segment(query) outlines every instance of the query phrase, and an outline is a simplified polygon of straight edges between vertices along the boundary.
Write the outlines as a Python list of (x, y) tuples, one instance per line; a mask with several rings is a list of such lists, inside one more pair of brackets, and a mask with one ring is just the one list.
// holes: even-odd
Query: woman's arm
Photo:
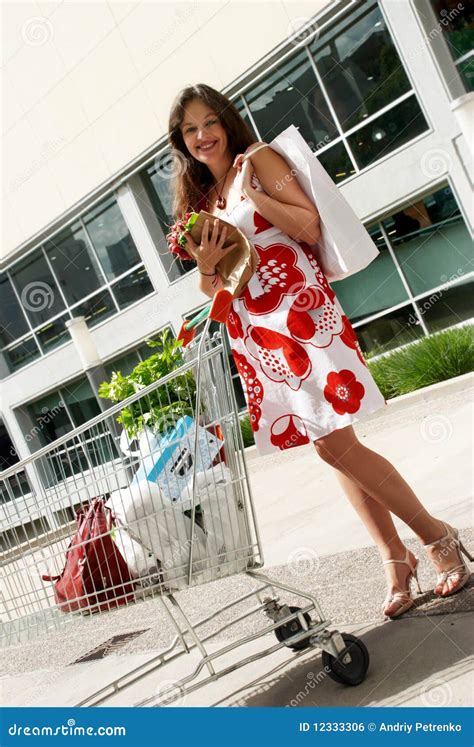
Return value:
[(221, 289), (223, 285), (221, 278), (217, 270), (215, 270), (215, 275), (212, 277), (207, 274), (203, 275), (200, 271), (198, 266), (199, 280), (199, 290), (209, 297), (209, 298), (213, 298), (217, 290)]
[[(306, 195), (297, 180), (297, 173), (289, 165), (284, 158), (270, 147), (264, 147), (259, 149), (244, 162), (243, 168), (248, 164), (247, 168), (253, 168), (265, 192), (259, 192), (250, 187), (246, 194), (253, 204), (258, 212), (272, 224), (294, 239), (312, 244), (316, 243), (320, 237), (319, 213), (315, 205)], [(249, 183), (251, 178), (251, 172), (248, 177)], [(256, 146), (251, 146), (250, 151)]]

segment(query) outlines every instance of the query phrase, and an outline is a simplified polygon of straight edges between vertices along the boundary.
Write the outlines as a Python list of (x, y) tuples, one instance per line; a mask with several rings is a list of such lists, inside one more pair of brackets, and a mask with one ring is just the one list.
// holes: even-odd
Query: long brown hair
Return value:
[(256, 139), (253, 133), (242, 118), (234, 104), (224, 95), (206, 84), (197, 84), (183, 88), (173, 102), (169, 116), (168, 137), (174, 162), (175, 177), (173, 183), (173, 214), (176, 221), (186, 212), (198, 209), (199, 203), (212, 187), (213, 177), (207, 166), (194, 158), (189, 152), (184, 142), (180, 128), (184, 117), (186, 105), (194, 99), (199, 99), (215, 112), (227, 134), (228, 144), (232, 157), (244, 152)]

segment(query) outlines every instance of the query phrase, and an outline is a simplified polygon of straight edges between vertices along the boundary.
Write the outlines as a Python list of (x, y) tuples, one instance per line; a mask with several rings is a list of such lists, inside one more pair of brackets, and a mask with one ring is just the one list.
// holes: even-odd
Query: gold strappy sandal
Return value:
[[(392, 619), (396, 618), (400, 616), (414, 605), (410, 587), (412, 578), (416, 580), (419, 593), (422, 593), (418, 579), (417, 570), (419, 560), (416, 556), (413, 566), (409, 559), (409, 551), (406, 547), (405, 560), (399, 560), (391, 559), (383, 561), (383, 564), (397, 563), (406, 564), (411, 571), (407, 578), (407, 585), (408, 587), (406, 591), (399, 591), (388, 594), (382, 606), (382, 612), (387, 618)], [(400, 605), (393, 614), (388, 615), (384, 610), (393, 602)]]
[[(457, 529), (443, 522), (446, 532), (445, 536), (434, 542), (424, 545), (425, 549), (436, 547), (439, 548), (438, 557), (444, 554), (447, 547), (451, 548), (456, 547), (458, 558), (460, 563), (448, 570), (439, 571), (437, 575), (437, 584), (434, 590), (436, 595), (444, 598), (456, 593), (466, 585), (470, 578), (471, 573), (463, 558), (463, 553), (472, 563), (474, 559), (465, 547), (459, 538), (459, 533)], [(449, 581), (454, 582), (457, 578), (460, 581), (449, 588), (447, 592), (442, 593), (442, 588), (438, 592), (439, 586), (444, 587), (445, 583), (450, 586)], [(429, 554), (430, 559), (436, 566), (436, 559)]]

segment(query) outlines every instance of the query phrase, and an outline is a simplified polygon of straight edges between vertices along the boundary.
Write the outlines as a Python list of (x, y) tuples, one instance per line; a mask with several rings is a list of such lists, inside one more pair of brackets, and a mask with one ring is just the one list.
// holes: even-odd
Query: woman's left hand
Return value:
[(254, 169), (251, 162), (249, 158), (243, 162), (241, 169), (242, 175), (242, 185), (241, 190), (243, 194), (247, 199), (252, 199), (255, 190), (252, 184), (252, 178), (254, 173)]

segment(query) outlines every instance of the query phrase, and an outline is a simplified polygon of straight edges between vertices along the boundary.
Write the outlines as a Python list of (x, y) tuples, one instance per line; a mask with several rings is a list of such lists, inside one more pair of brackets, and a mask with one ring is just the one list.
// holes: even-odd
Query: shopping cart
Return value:
[[(315, 597), (262, 573), (263, 555), (244, 453), (244, 448), (229, 359), (229, 350), (222, 323), (223, 313), (210, 304), (192, 320), (185, 321), (179, 335), (183, 343), (183, 362), (178, 369), (145, 387), (0, 474), (3, 499), (0, 508), (2, 546), (1, 558), (2, 645), (9, 645), (88, 616), (106, 614), (107, 605), (96, 603), (104, 589), (91, 589), (66, 613), (46, 578), (60, 577), (74, 528), (74, 512), (83, 511), (100, 495), (115, 520), (102, 536), (112, 537), (131, 569), (130, 584), (122, 580), (107, 592), (112, 607), (124, 608), (143, 600), (157, 600), (176, 634), (168, 647), (143, 665), (110, 683), (76, 705), (97, 705), (158, 668), (168, 667), (177, 657), (192, 651), (201, 658), (191, 673), (134, 705), (166, 705), (227, 673), (287, 646), (296, 653), (308, 648), (321, 648), (324, 671), (338, 682), (356, 685), (364, 680), (370, 659), (363, 641), (330, 628)], [(176, 597), (179, 591), (210, 582), (225, 583), (224, 578), (240, 573), (251, 579), (252, 589), (193, 623)], [(269, 620), (254, 630), (219, 647), (218, 636), (259, 613)], [(223, 656), (271, 633), (276, 636), (276, 643), (226, 664)], [(278, 590), (302, 601), (300, 607), (280, 601)], [(121, 436), (117, 430), (117, 419), (124, 425)]]

